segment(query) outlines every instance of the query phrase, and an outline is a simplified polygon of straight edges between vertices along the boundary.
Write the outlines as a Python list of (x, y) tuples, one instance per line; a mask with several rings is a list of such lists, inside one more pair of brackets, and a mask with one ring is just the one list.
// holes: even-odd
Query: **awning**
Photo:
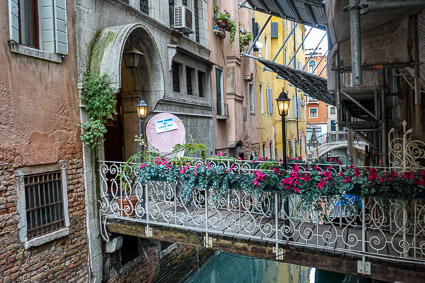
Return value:
[(256, 59), (270, 69), (275, 72), (284, 79), (288, 81), (296, 87), (300, 89), (305, 93), (314, 98), (324, 102), (331, 105), (335, 105), (335, 97), (328, 92), (327, 87), (327, 79), (316, 75), (299, 70), (267, 60), (259, 58), (254, 58)]
[(283, 18), (306, 25), (320, 29), (326, 30), (326, 18), (325, 5), (322, 0), (247, 0), (247, 1), (251, 7), (260, 12)]

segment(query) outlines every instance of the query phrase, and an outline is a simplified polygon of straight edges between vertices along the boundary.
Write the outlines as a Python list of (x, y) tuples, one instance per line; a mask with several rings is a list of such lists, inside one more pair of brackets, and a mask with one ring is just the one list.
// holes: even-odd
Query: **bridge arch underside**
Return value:
[[(331, 146), (327, 148), (322, 151), (321, 152), (319, 147), (319, 158), (332, 151), (333, 150), (344, 148), (347, 148), (347, 143), (343, 144), (336, 144)], [(357, 149), (355, 150), (363, 151), (365, 150), (365, 146), (359, 145), (353, 145), (353, 148)]]

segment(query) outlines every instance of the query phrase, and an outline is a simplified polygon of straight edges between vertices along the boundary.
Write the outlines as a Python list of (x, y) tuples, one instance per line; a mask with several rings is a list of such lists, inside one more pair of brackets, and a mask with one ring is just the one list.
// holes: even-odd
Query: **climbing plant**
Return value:
[(109, 86), (109, 80), (106, 74), (99, 76), (88, 72), (83, 78), (82, 101), (85, 105), (89, 120), (81, 125), (79, 125), (83, 130), (79, 138), (83, 141), (84, 146), (88, 147), (94, 150), (98, 149), (104, 141), (104, 135), (107, 131), (105, 124), (106, 124), (107, 120), (113, 118), (113, 114), (117, 114), (115, 109), (116, 105), (116, 99), (114, 96), (115, 90)]

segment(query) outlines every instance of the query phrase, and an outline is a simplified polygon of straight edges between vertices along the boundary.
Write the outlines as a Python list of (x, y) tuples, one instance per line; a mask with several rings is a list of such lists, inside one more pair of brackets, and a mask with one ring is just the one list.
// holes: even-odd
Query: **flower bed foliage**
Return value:
[(376, 197), (386, 200), (394, 199), (405, 200), (425, 197), (425, 171), (411, 172), (379, 171), (374, 168), (359, 169), (352, 166), (345, 167), (339, 164), (338, 160), (333, 160), (328, 164), (315, 165), (303, 163), (293, 163), (301, 159), (289, 161), (288, 170), (283, 170), (281, 162), (267, 159), (246, 161), (233, 158), (225, 158), (220, 152), (217, 156), (205, 159), (171, 158), (158, 157), (149, 159), (139, 165), (139, 177), (141, 181), (162, 179), (171, 182), (181, 180), (183, 184), (182, 197), (188, 197), (194, 188), (212, 188), (226, 194), (231, 187), (257, 194), (264, 191), (279, 192), (283, 198), (290, 195), (298, 195), (304, 204), (310, 204), (314, 202), (319, 202), (329, 197), (337, 195), (357, 195), (363, 197)]

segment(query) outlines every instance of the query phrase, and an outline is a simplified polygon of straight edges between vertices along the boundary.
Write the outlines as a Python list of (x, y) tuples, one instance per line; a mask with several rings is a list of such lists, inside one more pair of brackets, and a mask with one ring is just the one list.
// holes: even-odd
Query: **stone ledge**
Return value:
[(15, 53), (36, 58), (49, 61), (56, 63), (62, 63), (62, 59), (61, 55), (55, 53), (51, 53), (40, 50), (22, 45), (15, 43), (10, 43), (11, 50), (14, 54)]
[(59, 230), (30, 240), (24, 243), (24, 247), (26, 250), (32, 247), (34, 247), (39, 246), (59, 238), (69, 235), (69, 228), (66, 228)]

